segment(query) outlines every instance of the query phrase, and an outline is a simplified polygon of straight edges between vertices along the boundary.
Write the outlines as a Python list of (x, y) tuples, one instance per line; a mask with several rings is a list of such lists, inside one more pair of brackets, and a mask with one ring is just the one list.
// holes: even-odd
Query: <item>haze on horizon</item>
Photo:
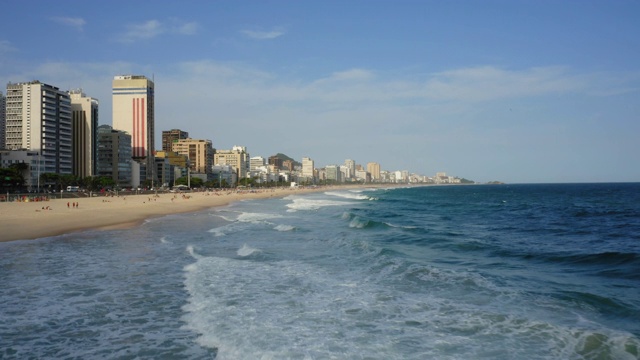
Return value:
[(5, 94), (6, 83), (39, 80), (65, 90), (79, 88), (100, 101), (100, 124), (111, 124), (111, 81), (116, 74), (140, 74), (154, 79), (156, 94), (156, 145), (160, 144), (160, 131), (178, 128), (189, 132), (193, 138), (211, 139), (217, 150), (246, 145), (251, 156), (269, 156), (279, 152), (295, 158), (312, 157), (318, 167), (354, 159), (359, 165), (377, 161), (384, 170), (405, 170), (426, 175), (442, 172), (482, 182), (497, 180), (508, 182), (581, 182), (640, 181), (640, 2), (631, 0), (609, 1), (315, 1), (164, 1), (54, 2), (29, 0), (4, 3), (0, 31), (0, 90)]

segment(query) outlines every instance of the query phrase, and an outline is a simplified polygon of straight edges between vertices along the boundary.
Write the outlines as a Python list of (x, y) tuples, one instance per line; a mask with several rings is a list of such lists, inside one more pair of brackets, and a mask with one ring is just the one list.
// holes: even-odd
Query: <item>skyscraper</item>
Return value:
[(5, 141), (6, 143), (6, 133), (5, 112), (5, 98), (1, 91), (0, 92), (0, 150), (6, 148)]
[(72, 174), (72, 145), (71, 104), (69, 94), (53, 86), (36, 81), (26, 83), (8, 84), (6, 102), (6, 148), (10, 150), (17, 150), (21, 149), (37, 151), (42, 158), (44, 167), (41, 171), (43, 173)]
[(130, 134), (132, 139), (132, 158), (139, 163), (146, 165), (146, 178), (153, 180), (154, 176), (153, 172), (154, 167), (153, 154), (155, 149), (154, 136), (154, 83), (143, 75), (119, 75), (114, 77), (112, 84), (113, 108), (113, 129), (124, 131)]
[(98, 100), (88, 97), (79, 89), (70, 92), (72, 115), (72, 128), (73, 146), (72, 150), (73, 158), (73, 174), (82, 178), (92, 176), (96, 174), (97, 158), (97, 139), (98, 117)]

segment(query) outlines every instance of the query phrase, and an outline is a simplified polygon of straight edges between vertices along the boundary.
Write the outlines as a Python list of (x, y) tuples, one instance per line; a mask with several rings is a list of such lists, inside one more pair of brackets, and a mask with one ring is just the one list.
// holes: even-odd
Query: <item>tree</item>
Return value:
[(42, 173), (40, 176), (40, 181), (41, 185), (50, 187), (50, 189), (53, 185), (53, 190), (55, 191), (58, 187), (60, 181), (60, 177), (59, 174), (55, 173)]
[(186, 176), (184, 176), (175, 180), (175, 185), (188, 185), (188, 180)]
[(78, 185), (78, 178), (74, 175), (68, 174), (64, 174), (59, 176), (59, 183), (61, 187), (61, 189), (66, 189), (68, 186), (73, 185)]
[(98, 178), (98, 182), (101, 188), (111, 188), (115, 187), (116, 183), (113, 179), (113, 178), (106, 176), (102, 176)]
[[(196, 177), (192, 177), (191, 180), (191, 185), (190, 183), (191, 188), (200, 187), (204, 186), (204, 181), (201, 179)], [(188, 182), (188, 178), (186, 177), (181, 177), (175, 180), (175, 185), (189, 185)]]
[(23, 174), (23, 170), (26, 168), (23, 165), (26, 165), (27, 169), (29, 165), (20, 163), (18, 164), (11, 164), (8, 168), (4, 168), (0, 169), (0, 184), (5, 188), (22, 188), (25, 183), (25, 179)]
[(238, 181), (238, 185), (243, 186), (253, 186), (255, 182), (255, 179), (253, 178), (243, 178)]

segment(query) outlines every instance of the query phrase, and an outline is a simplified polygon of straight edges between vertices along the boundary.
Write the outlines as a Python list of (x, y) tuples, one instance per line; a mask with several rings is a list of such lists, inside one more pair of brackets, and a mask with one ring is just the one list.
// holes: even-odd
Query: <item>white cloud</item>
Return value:
[(321, 80), (320, 81), (326, 80), (331, 81), (360, 81), (372, 79), (374, 76), (372, 72), (364, 69), (360, 69), (356, 68), (357, 69), (352, 69), (344, 71), (338, 72), (334, 72), (329, 78)]
[(433, 74), (431, 78), (427, 80), (424, 93), (427, 98), (442, 100), (469, 101), (488, 101), (498, 99), (564, 93), (584, 90), (586, 86), (585, 79), (569, 74), (569, 69), (561, 67), (540, 67), (514, 71), (506, 70), (490, 66), (457, 69)]
[(252, 39), (261, 40), (268, 40), (277, 38), (285, 34), (285, 31), (280, 29), (275, 29), (271, 31), (264, 31), (246, 30), (242, 30), (241, 33), (248, 37)]
[(5, 40), (0, 40), (0, 54), (8, 53), (17, 51), (17, 50), (9, 41)]
[(76, 29), (78, 31), (83, 31), (83, 28), (86, 23), (86, 22), (83, 18), (63, 17), (53, 17), (52, 20), (58, 23), (63, 25), (72, 27)]
[(193, 35), (197, 33), (199, 26), (197, 22), (181, 22), (173, 20), (169, 26), (158, 20), (153, 19), (142, 23), (129, 25), (126, 32), (119, 35), (117, 41), (125, 43), (131, 43), (142, 40), (150, 39), (166, 33), (184, 35)]
[(157, 36), (164, 32), (161, 23), (157, 20), (150, 20), (140, 24), (132, 24), (127, 27), (128, 30), (119, 37), (119, 42), (129, 43), (136, 42), (134, 41), (149, 39)]
[(191, 22), (183, 24), (177, 26), (174, 30), (174, 32), (179, 34), (186, 35), (192, 35), (196, 34), (199, 28), (199, 26), (197, 22)]

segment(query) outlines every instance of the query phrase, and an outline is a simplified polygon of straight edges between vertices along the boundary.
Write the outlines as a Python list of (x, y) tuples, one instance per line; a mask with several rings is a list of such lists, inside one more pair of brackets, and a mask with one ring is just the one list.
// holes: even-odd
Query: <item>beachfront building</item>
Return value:
[(7, 110), (5, 108), (6, 98), (0, 90), (0, 150), (4, 149), (6, 148), (5, 144), (6, 136), (5, 110)]
[(259, 168), (265, 167), (265, 160), (263, 157), (259, 156), (255, 157), (251, 157), (250, 160), (250, 171), (252, 171), (252, 172), (258, 169)]
[(97, 162), (96, 171), (98, 176), (104, 176), (111, 177), (116, 184), (121, 187), (138, 186), (138, 184), (133, 184), (133, 173), (134, 169), (132, 157), (131, 135), (123, 131), (117, 130), (108, 125), (100, 125), (97, 129)]
[[(157, 165), (159, 159), (163, 161), (163, 167), (165, 159), (169, 166), (171, 173), (167, 181), (166, 174), (164, 175), (165, 179), (161, 179), (160, 171), (158, 172), (159, 176), (159, 181), (165, 186), (171, 186), (175, 185), (175, 179), (188, 175), (187, 172), (189, 161), (187, 156), (171, 151), (157, 151), (155, 156)], [(169, 185), (165, 185), (166, 182)]]
[(185, 131), (178, 129), (173, 129), (166, 131), (162, 131), (162, 150), (166, 152), (170, 152), (174, 150), (172, 150), (172, 146), (173, 142), (178, 140), (185, 139), (189, 139), (189, 133)]
[(71, 102), (72, 118), (72, 173), (77, 176), (83, 178), (92, 176), (96, 174), (97, 160), (97, 141), (98, 111), (99, 105), (98, 100), (88, 97), (80, 90), (73, 90), (69, 92)]
[(44, 167), (44, 159), (40, 157), (38, 151), (22, 150), (0, 150), (0, 168), (8, 168), (13, 165), (20, 164), (26, 164), (21, 170), (21, 174), (25, 181), (25, 184), (28, 192), (39, 192), (45, 185), (40, 183), (40, 172)]
[(381, 180), (380, 171), (380, 164), (379, 164), (375, 162), (370, 162), (368, 163), (367, 164), (367, 172), (369, 172), (373, 181), (378, 182)]
[(187, 139), (181, 139), (174, 141), (172, 146), (173, 152), (186, 156), (189, 162), (189, 170), (194, 173), (207, 174), (211, 174), (211, 167), (213, 164), (213, 159), (215, 152), (212, 146), (212, 141), (203, 139)]
[(71, 104), (69, 94), (53, 86), (36, 81), (21, 83), (8, 83), (6, 90), (6, 140), (5, 147), (9, 150), (21, 150), (37, 151), (43, 159), (45, 169), (41, 169), (42, 173), (72, 174), (72, 131)]
[(240, 179), (246, 178), (248, 173), (247, 168), (250, 163), (249, 159), (249, 155), (246, 150), (246, 147), (238, 146), (233, 146), (232, 150), (220, 150), (216, 151), (214, 158), (214, 165), (231, 165), (235, 170), (237, 174), (237, 178)]
[(142, 75), (119, 75), (114, 77), (112, 84), (113, 129), (124, 131), (131, 135), (132, 159), (139, 163), (139, 168), (146, 172), (138, 179), (134, 179), (134, 183), (146, 179), (153, 181), (155, 176), (154, 171), (155, 167), (153, 159), (155, 147), (154, 140), (154, 97), (154, 82)]
[(154, 184), (154, 188), (161, 187), (168, 187), (173, 185), (175, 181), (175, 176), (174, 166), (170, 164), (169, 159), (156, 156), (154, 158), (156, 168), (156, 172), (158, 180), (158, 184)]
[(301, 180), (305, 181), (306, 182), (314, 183), (315, 181), (314, 171), (315, 171), (314, 165), (314, 161), (311, 158), (307, 157), (303, 157), (302, 160), (302, 169)]
[(359, 169), (355, 171), (355, 174), (356, 180), (359, 181), (367, 183), (370, 183), (371, 181), (371, 177), (370, 173), (365, 170)]
[(342, 174), (338, 165), (327, 165), (324, 170), (325, 170), (325, 176), (326, 180), (335, 183), (339, 183), (343, 181), (342, 178)]
[(222, 165), (213, 165), (212, 168), (213, 182), (217, 184), (218, 187), (230, 187), (235, 186), (238, 180), (236, 168), (235, 170), (232, 165), (224, 164)]
[(168, 160), (171, 165), (179, 167), (185, 169), (188, 167), (189, 161), (188, 157), (186, 155), (180, 154), (176, 152), (170, 151), (169, 152), (165, 151), (157, 151), (155, 157), (158, 158), (168, 159)]
[(277, 155), (273, 155), (268, 158), (268, 164), (272, 166), (273, 169), (275, 169), (275, 171), (279, 171), (282, 168), (283, 164), (283, 160), (279, 157)]
[(347, 179), (351, 179), (355, 178), (356, 163), (355, 160), (350, 159), (346, 159), (344, 163), (344, 165), (348, 170), (346, 177)]

